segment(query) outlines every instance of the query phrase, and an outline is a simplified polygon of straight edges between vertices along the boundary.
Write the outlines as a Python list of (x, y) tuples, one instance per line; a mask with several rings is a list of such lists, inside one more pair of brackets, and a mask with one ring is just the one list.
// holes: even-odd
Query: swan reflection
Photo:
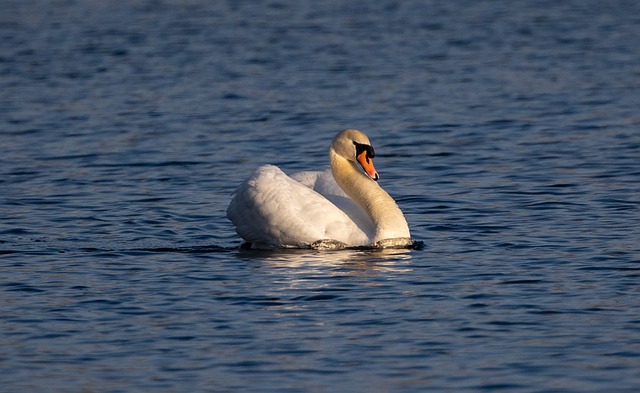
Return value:
[(376, 274), (387, 272), (408, 272), (412, 270), (411, 261), (414, 250), (408, 249), (351, 250), (321, 251), (292, 249), (278, 250), (247, 250), (241, 249), (236, 254), (237, 258), (248, 262), (257, 263), (261, 267), (267, 267), (275, 269), (290, 269), (300, 274), (315, 272), (325, 274), (355, 274), (359, 275)]

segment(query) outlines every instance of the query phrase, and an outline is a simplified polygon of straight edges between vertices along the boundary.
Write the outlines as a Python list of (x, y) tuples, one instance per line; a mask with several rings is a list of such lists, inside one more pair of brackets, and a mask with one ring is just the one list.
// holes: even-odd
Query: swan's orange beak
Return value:
[(376, 181), (379, 179), (379, 175), (375, 169), (371, 158), (368, 155), (368, 151), (364, 150), (356, 157), (358, 162), (370, 178)]

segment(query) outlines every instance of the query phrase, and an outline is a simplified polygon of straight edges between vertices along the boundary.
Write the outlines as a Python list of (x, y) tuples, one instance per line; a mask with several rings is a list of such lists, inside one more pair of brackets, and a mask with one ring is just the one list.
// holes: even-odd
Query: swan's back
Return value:
[(265, 165), (257, 169), (237, 190), (227, 210), (227, 217), (233, 222), (239, 235), (256, 248), (306, 247), (319, 240), (334, 240), (350, 246), (370, 244), (370, 237), (344, 212), (333, 203), (312, 189), (323, 175), (318, 172), (308, 172), (302, 179), (302, 183), (284, 174), (277, 166)]

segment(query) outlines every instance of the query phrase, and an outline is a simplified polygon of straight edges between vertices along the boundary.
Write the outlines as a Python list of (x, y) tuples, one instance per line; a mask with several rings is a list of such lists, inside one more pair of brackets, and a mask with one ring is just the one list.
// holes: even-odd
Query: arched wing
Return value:
[(227, 217), (235, 224), (238, 234), (247, 241), (265, 247), (304, 247), (318, 240), (327, 239), (335, 240), (351, 245), (368, 245), (369, 238), (348, 215), (321, 194), (288, 176), (277, 167), (272, 165), (265, 165), (257, 169), (237, 190), (227, 210)]

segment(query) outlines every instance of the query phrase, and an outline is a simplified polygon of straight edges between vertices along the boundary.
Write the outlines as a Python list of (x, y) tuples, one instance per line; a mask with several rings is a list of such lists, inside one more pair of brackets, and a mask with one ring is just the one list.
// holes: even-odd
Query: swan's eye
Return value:
[(361, 155), (361, 153), (366, 151), (366, 156), (369, 160), (375, 157), (375, 153), (373, 147), (369, 145), (365, 144), (362, 144), (355, 141), (353, 141), (354, 146), (355, 144), (356, 150), (356, 157)]

